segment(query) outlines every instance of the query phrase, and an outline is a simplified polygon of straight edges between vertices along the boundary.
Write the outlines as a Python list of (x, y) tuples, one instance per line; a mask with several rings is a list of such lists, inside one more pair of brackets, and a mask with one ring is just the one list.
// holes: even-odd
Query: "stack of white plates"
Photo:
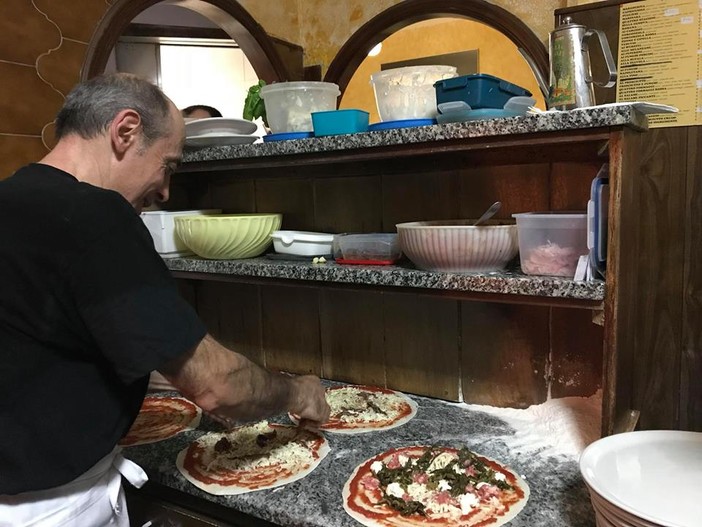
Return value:
[(678, 431), (639, 431), (614, 435), (598, 440), (585, 449), (580, 459), (581, 472), (589, 489), (598, 527), (702, 527), (702, 433)]
[(260, 137), (252, 134), (257, 130), (256, 124), (248, 120), (233, 118), (216, 117), (212, 118), (199, 119), (187, 121), (185, 125), (186, 135), (185, 146), (200, 147), (245, 144), (251, 144)]

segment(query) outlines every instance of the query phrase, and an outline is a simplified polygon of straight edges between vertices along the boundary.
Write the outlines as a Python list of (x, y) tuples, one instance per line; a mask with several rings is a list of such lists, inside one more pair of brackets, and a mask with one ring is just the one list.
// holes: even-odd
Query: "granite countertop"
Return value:
[(427, 126), (394, 129), (361, 133), (294, 140), (198, 148), (188, 148), (183, 157), (186, 172), (188, 163), (246, 158), (261, 158), (271, 156), (328, 152), (427, 142), (548, 132), (559, 132), (616, 126), (626, 126), (639, 130), (647, 130), (647, 118), (629, 103), (620, 105), (592, 107), (563, 112), (547, 112), (516, 117), (431, 125)]
[[(541, 450), (523, 450), (514, 438), (518, 431), (500, 418), (485, 412), (472, 410), (460, 405), (423, 397), (412, 396), (420, 408), (414, 419), (402, 426), (391, 430), (355, 435), (326, 434), (331, 448), (330, 453), (312, 473), (300, 480), (281, 487), (234, 496), (215, 496), (202, 491), (187, 481), (176, 468), (175, 459), (178, 452), (203, 433), (212, 430), (221, 431), (219, 425), (204, 417), (199, 428), (158, 443), (125, 448), (124, 455), (142, 466), (152, 481), (202, 500), (220, 505), (283, 526), (339, 527), (360, 525), (343, 511), (341, 492), (343, 485), (356, 466), (367, 459), (390, 448), (411, 445), (427, 445), (438, 444), (456, 447), (465, 445), (478, 453), (501, 461), (523, 476), (529, 485), (531, 494), (527, 504), (517, 517), (508, 523), (509, 527), (595, 527), (595, 522), (586, 487), (580, 476), (577, 458), (560, 453), (553, 454), (545, 447)], [(285, 416), (270, 421), (289, 422)]]
[(410, 263), (400, 265), (378, 266), (341, 265), (331, 261), (324, 264), (314, 264), (310, 261), (272, 259), (264, 257), (239, 260), (209, 260), (192, 257), (170, 258), (164, 259), (168, 268), (173, 271), (220, 274), (252, 277), (324, 282), (437, 290), (506, 294), (599, 301), (604, 300), (605, 286), (604, 280), (595, 280), (588, 282), (576, 282), (566, 278), (525, 275), (515, 270), (485, 273), (451, 273), (424, 271), (412, 267)]

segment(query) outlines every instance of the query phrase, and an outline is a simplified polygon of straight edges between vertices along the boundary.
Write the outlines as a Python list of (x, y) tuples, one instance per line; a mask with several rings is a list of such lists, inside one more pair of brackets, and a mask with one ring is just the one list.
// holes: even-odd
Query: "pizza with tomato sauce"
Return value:
[[(326, 393), (326, 399), (331, 409), (329, 421), (318, 428), (330, 432), (345, 434), (352, 434), (391, 429), (403, 425), (415, 416), (417, 411), (417, 404), (407, 396), (399, 392), (381, 387), (353, 385), (354, 386), (338, 386), (327, 388)], [(298, 422), (297, 416), (291, 415), (293, 421)]]
[(356, 469), (343, 488), (343, 507), (349, 515), (367, 527), (408, 527), (433, 525), (441, 527), (500, 526), (513, 519), (524, 507), (529, 497), (529, 487), (523, 479), (498, 462), (476, 454), (466, 448), (412, 446), (393, 449), (367, 460)]
[(178, 454), (176, 464), (182, 475), (195, 486), (209, 493), (217, 495), (232, 495), (281, 486), (304, 477), (316, 468), (329, 451), (329, 445), (325, 438), (318, 433), (294, 426), (274, 424), (263, 421), (255, 424), (243, 426), (226, 433), (207, 433), (199, 438)]
[(172, 437), (184, 431), (197, 428), (201, 419), (202, 411), (197, 405), (185, 398), (176, 396), (147, 396), (144, 400), (138, 415), (125, 437), (118, 443), (122, 446), (133, 446), (161, 441)]

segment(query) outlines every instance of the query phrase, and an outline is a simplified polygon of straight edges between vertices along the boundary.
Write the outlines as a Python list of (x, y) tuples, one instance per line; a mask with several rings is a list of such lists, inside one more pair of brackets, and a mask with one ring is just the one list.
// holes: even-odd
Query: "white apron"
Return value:
[(125, 477), (134, 487), (141, 488), (148, 479), (145, 473), (139, 466), (122, 456), (120, 446), (116, 448), (85, 473), (67, 484), (50, 489), (7, 496), (0, 495), (0, 527), (129, 527), (125, 496), (121, 483), (121, 476)]

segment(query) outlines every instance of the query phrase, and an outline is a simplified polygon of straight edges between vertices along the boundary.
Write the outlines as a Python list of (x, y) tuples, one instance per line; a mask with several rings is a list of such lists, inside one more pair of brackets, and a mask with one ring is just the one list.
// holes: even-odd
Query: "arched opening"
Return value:
[[(181, 0), (177, 5), (191, 10), (206, 17), (223, 29), (231, 38), (235, 40), (250, 62), (258, 77), (270, 83), (289, 79), (291, 74), (275, 48), (273, 41), (258, 22), (238, 3), (230, 0)], [(98, 26), (89, 45), (81, 73), (82, 81), (104, 72), (111, 52), (121, 35), (133, 19), (142, 11), (160, 2), (162, 0), (116, 0), (108, 10)]]
[(486, 24), (503, 34), (516, 45), (531, 67), (537, 80), (548, 78), (548, 56), (546, 48), (534, 33), (519, 18), (502, 8), (482, 0), (406, 0), (386, 10), (370, 20), (355, 32), (339, 51), (328, 68), (324, 80), (338, 84), (343, 94), (357, 69), (375, 46), (394, 33), (408, 26), (422, 21), (444, 17), (465, 18)]

